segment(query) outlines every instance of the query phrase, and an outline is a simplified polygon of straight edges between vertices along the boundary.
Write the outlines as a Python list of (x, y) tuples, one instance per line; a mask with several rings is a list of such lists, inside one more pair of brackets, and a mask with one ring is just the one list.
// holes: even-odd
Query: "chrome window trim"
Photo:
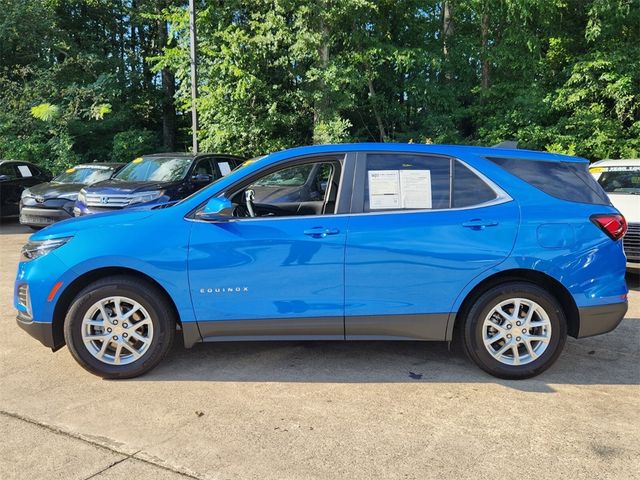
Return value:
[(505, 197), (500, 197), (491, 201), (466, 207), (460, 207), (436, 209), (427, 209), (383, 210), (375, 212), (364, 212), (354, 213), (332, 214), (288, 216), (251, 218), (247, 217), (231, 218), (222, 222), (209, 221), (185, 217), (185, 220), (203, 223), (228, 223), (240, 221), (284, 220), (301, 219), (346, 217), (395, 214), (407, 214), (430, 213), (471, 210), (503, 204), (514, 200), (512, 197), (505, 193)]
[[(304, 215), (298, 215), (275, 217), (261, 217), (257, 218), (243, 217), (233, 218), (220, 222), (201, 220), (194, 217), (184, 216), (185, 220), (201, 223), (228, 223), (241, 221), (287, 220), (298, 219), (346, 217), (396, 214), (410, 214), (447, 212), (452, 211), (463, 211), (499, 205), (513, 201), (512, 197), (492, 180), (466, 162), (456, 157), (448, 157), (454, 161), (458, 161), (475, 174), (496, 193), (496, 198), (490, 201), (463, 207), (457, 207), (434, 209), (410, 209), (384, 210), (369, 212), (346, 213), (338, 214)], [(344, 178), (340, 179), (339, 192), (342, 187)], [(345, 169), (343, 164), (341, 177), (344, 177)], [(364, 152), (368, 154), (372, 152)]]

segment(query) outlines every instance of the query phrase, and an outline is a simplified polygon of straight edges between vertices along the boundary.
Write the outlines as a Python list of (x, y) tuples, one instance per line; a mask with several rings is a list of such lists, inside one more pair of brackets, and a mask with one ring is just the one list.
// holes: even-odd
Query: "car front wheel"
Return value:
[(508, 379), (523, 379), (538, 375), (552, 365), (560, 355), (566, 341), (567, 331), (565, 316), (561, 306), (551, 294), (539, 286), (524, 282), (512, 282), (494, 287), (481, 295), (469, 310), (465, 320), (463, 341), (467, 354), (480, 368), (497, 377)]
[(89, 285), (76, 296), (66, 316), (64, 329), (65, 339), (70, 351), (75, 359), (88, 371), (104, 378), (131, 378), (145, 373), (157, 365), (167, 353), (172, 343), (175, 333), (175, 321), (173, 309), (161, 291), (152, 285), (130, 277), (122, 276), (114, 276), (97, 281)]

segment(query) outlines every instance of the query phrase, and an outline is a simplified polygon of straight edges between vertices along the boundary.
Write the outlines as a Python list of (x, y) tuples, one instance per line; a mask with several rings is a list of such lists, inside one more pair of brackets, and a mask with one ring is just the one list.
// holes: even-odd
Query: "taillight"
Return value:
[(614, 240), (619, 240), (624, 236), (627, 230), (627, 223), (623, 215), (619, 214), (597, 214), (590, 217), (591, 221), (607, 234), (611, 238)]

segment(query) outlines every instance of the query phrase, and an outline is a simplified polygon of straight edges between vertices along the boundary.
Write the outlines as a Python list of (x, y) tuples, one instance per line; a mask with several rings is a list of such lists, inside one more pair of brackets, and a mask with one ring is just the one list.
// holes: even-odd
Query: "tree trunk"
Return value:
[(383, 121), (381, 116), (377, 108), (376, 103), (376, 94), (371, 76), (368, 80), (369, 96), (371, 100), (373, 110), (376, 120), (380, 136), (380, 141), (386, 143), (387, 137)]
[(137, 31), (138, 29), (134, 19), (134, 14), (136, 7), (136, 1), (132, 0), (129, 13), (130, 34), (129, 45), (129, 58), (131, 82), (134, 91), (139, 88), (138, 63), (138, 46), (137, 39), (138, 35)]
[[(320, 92), (320, 98), (315, 101), (313, 117), (313, 143), (324, 143), (326, 140), (318, 129), (321, 124), (329, 119), (331, 115), (331, 103), (327, 92), (326, 83), (322, 77), (318, 82), (318, 88)], [(329, 31), (322, 18), (320, 21), (319, 28), (321, 35), (321, 42), (317, 49), (320, 62), (321, 71), (326, 72), (329, 64), (330, 56), (329, 43), (330, 39)]]
[[(161, 70), (162, 94), (162, 115), (163, 137), (163, 146), (165, 150), (172, 151), (176, 150), (176, 111), (174, 102), (175, 88), (175, 78), (170, 69), (166, 67)], [(158, 29), (158, 53), (161, 53), (163, 48), (167, 45), (168, 37), (168, 26), (166, 21), (160, 20), (157, 25)]]
[(454, 31), (453, 13), (453, 9), (451, 1), (444, 1), (443, 4), (443, 49), (444, 55), (448, 58), (450, 51), (450, 40), (453, 35)]
[(153, 29), (153, 24), (151, 23), (146, 25), (142, 24), (139, 29), (140, 49), (140, 53), (142, 68), (142, 78), (143, 82), (142, 87), (147, 92), (152, 90), (153, 86), (153, 73), (148, 63), (147, 58), (156, 54), (153, 43), (154, 34)]
[(481, 85), (483, 89), (488, 89), (490, 82), (489, 64), (488, 55), (488, 44), (489, 22), (489, 16), (486, 12), (482, 15), (481, 28), (481, 44), (482, 48), (481, 59)]
[(445, 62), (445, 77), (448, 81), (452, 79), (451, 67), (448, 65), (450, 58), (451, 42), (454, 32), (453, 8), (451, 0), (445, 0), (443, 3), (443, 29), (442, 33), (443, 45), (443, 51)]

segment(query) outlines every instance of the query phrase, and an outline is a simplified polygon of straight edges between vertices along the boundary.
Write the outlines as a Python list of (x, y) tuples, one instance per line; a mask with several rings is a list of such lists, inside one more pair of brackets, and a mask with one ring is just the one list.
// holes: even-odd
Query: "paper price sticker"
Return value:
[(373, 170), (368, 172), (369, 192), (369, 210), (395, 209), (399, 208), (408, 209), (432, 209), (431, 177), (430, 170)]

